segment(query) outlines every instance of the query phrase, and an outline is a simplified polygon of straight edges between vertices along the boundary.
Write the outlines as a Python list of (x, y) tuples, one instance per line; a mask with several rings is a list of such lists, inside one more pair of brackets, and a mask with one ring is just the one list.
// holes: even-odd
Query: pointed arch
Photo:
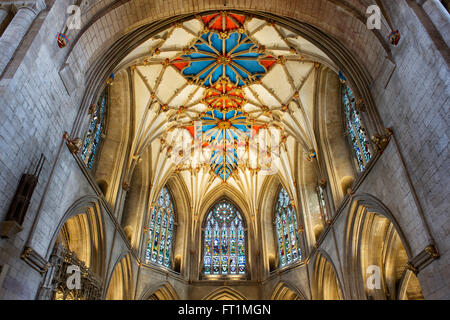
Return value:
[(296, 287), (290, 283), (285, 281), (280, 281), (275, 287), (271, 295), (270, 300), (306, 300), (306, 299), (303, 293)]
[(263, 261), (262, 269), (267, 276), (277, 268), (278, 249), (275, 235), (276, 233), (275, 227), (273, 223), (274, 219), (273, 218), (279, 190), (279, 186), (282, 184), (277, 174), (266, 178), (261, 188), (260, 202), (258, 208), (259, 217), (258, 217), (261, 230), (260, 233), (262, 238), (260, 250)]
[(115, 73), (114, 86), (107, 86), (108, 94), (108, 109), (106, 115), (104, 137), (100, 152), (98, 153), (96, 162), (100, 164), (96, 166), (94, 175), (97, 182), (101, 188), (103, 194), (107, 202), (114, 208), (116, 204), (117, 197), (120, 193), (121, 186), (122, 172), (121, 167), (126, 166), (127, 157), (130, 147), (130, 137), (132, 132), (133, 118), (133, 108), (130, 108), (131, 98), (129, 73), (124, 70)]
[(301, 226), (297, 221), (297, 210), (296, 210), (291, 197), (282, 185), (278, 189), (278, 195), (276, 199), (273, 217), (273, 222), (275, 226), (277, 247), (278, 249), (277, 254), (279, 266), (283, 267), (292, 263), (302, 260), (301, 235)]
[(180, 298), (172, 284), (168, 282), (160, 282), (159, 284), (153, 285), (146, 290), (145, 290), (140, 299), (141, 300), (179, 300)]
[(351, 147), (344, 135), (345, 129), (345, 124), (340, 87), (341, 87), (338, 76), (333, 70), (321, 67), (318, 72), (318, 76), (316, 80), (316, 100), (314, 112), (314, 131), (318, 141), (319, 164), (323, 169), (321, 178), (326, 179), (327, 183), (325, 189), (331, 193), (334, 205), (337, 206), (346, 194), (346, 189), (351, 186), (356, 177), (356, 167), (353, 163), (351, 149)]
[(176, 230), (174, 231), (173, 250), (173, 270), (181, 274), (185, 274), (188, 270), (187, 266), (188, 260), (188, 255), (185, 254), (186, 252), (190, 235), (189, 231), (191, 227), (192, 222), (190, 218), (190, 204), (189, 193), (183, 180), (179, 176), (178, 174), (174, 174), (169, 179), (166, 184), (173, 198), (173, 204), (175, 209), (176, 219)]
[[(413, 257), (408, 241), (390, 210), (379, 200), (368, 194), (362, 194), (354, 197), (349, 206), (349, 213), (347, 217), (344, 238), (344, 269), (346, 273), (354, 275), (349, 280), (349, 291), (354, 299), (371, 299), (388, 300), (404, 297), (408, 282), (411, 281), (411, 298), (423, 298), (420, 288), (420, 284), (414, 280), (415, 275), (408, 272), (407, 264)], [(379, 281), (372, 282), (372, 279), (379, 279)]]
[(108, 300), (129, 300), (133, 298), (133, 293), (132, 272), (130, 254), (124, 254), (119, 257), (111, 275), (106, 290), (106, 294), (105, 298)]
[(248, 204), (244, 195), (231, 185), (227, 184), (223, 185), (216, 186), (216, 187), (209, 191), (203, 199), (202, 203), (199, 209), (198, 217), (199, 221), (203, 221), (211, 208), (215, 203), (221, 200), (226, 199), (230, 200), (234, 205), (240, 209), (240, 211), (244, 216), (247, 223), (251, 217), (249, 210)]
[(314, 259), (314, 263), (313, 264), (314, 268), (313, 281), (313, 296), (315, 300), (342, 300), (344, 296), (342, 288), (342, 283), (339, 277), (335, 266), (328, 254), (323, 250), (319, 249)]
[(156, 202), (151, 208), (148, 230), (148, 237), (146, 255), (146, 262), (153, 262), (163, 266), (173, 268), (173, 242), (176, 231), (177, 216), (175, 211), (175, 207), (171, 193), (168, 188), (165, 186), (162, 187)]
[(239, 292), (236, 290), (230, 287), (221, 287), (214, 290), (204, 297), (202, 300), (247, 300), (247, 298)]
[(105, 257), (105, 250), (106, 236), (104, 223), (103, 211), (99, 197), (94, 196), (84, 196), (76, 201), (67, 209), (65, 214), (61, 219), (52, 237), (47, 252), (46, 257), (48, 260), (56, 244), (60, 243), (71, 251), (75, 252), (80, 259), (98, 276), (104, 275)]
[(250, 279), (255, 270), (252, 261), (252, 253), (254, 249), (254, 242), (250, 241), (255, 232), (248, 206), (242, 194), (235, 188), (227, 184), (218, 186), (209, 191), (202, 199), (197, 212), (192, 212), (192, 221), (193, 225), (192, 230), (192, 236), (191, 240), (192, 246), (189, 252), (191, 254), (190, 259), (191, 273), (193, 277), (202, 278), (202, 273), (204, 246), (203, 242), (204, 236), (204, 224), (211, 209), (218, 201), (226, 200), (233, 204), (239, 211), (242, 216), (244, 227), (246, 250), (246, 262), (247, 266), (245, 278)]
[(248, 248), (247, 225), (245, 219), (239, 207), (231, 200), (225, 197), (221, 197), (211, 206), (204, 218), (202, 224), (202, 275), (207, 276), (245, 276), (248, 272)]
[[(101, 298), (103, 285), (102, 280), (105, 268), (105, 235), (101, 203), (97, 196), (86, 196), (77, 200), (69, 207), (60, 221), (50, 241), (46, 255), (46, 260), (49, 261), (48, 268), (36, 298), (42, 300), (93, 300)], [(67, 271), (70, 266), (75, 266), (80, 272), (83, 287), (79, 290), (73, 290), (67, 286), (68, 275)]]

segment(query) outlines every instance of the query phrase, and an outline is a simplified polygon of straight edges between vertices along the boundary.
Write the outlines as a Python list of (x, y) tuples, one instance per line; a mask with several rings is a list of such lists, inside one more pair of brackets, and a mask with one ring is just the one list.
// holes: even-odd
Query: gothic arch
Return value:
[(336, 74), (329, 69), (325, 68), (320, 68), (318, 76), (316, 80), (317, 84), (314, 124), (314, 130), (318, 139), (319, 165), (323, 167), (322, 173), (332, 194), (333, 204), (336, 206), (340, 203), (346, 194), (343, 184), (348, 187), (349, 178), (355, 181), (356, 175), (356, 171), (352, 160), (352, 156), (349, 144), (344, 135), (344, 122), (342, 118), (342, 100), (339, 80)]
[(173, 235), (174, 237), (174, 244), (173, 251), (174, 263), (173, 261), (174, 270), (184, 275), (187, 271), (187, 265), (189, 256), (186, 254), (190, 233), (190, 224), (191, 222), (189, 214), (190, 210), (189, 200), (187, 196), (188, 194), (185, 187), (184, 181), (176, 175), (172, 175), (166, 183), (173, 200), (173, 204), (175, 209), (176, 219), (176, 228)]
[(138, 248), (140, 242), (143, 237), (141, 232), (138, 232), (142, 226), (144, 217), (145, 217), (149, 207), (148, 192), (150, 183), (149, 175), (150, 167), (149, 169), (148, 153), (145, 153), (141, 162), (136, 164), (129, 178), (123, 177), (123, 182), (121, 186), (124, 190), (123, 208), (120, 219), (122, 227), (123, 228), (128, 239), (134, 248)]
[(260, 232), (262, 240), (260, 246), (260, 256), (263, 258), (261, 270), (262, 274), (269, 275), (271, 271), (275, 270), (277, 266), (277, 261), (278, 251), (277, 244), (274, 234), (275, 236), (276, 231), (273, 224), (273, 219), (275, 207), (279, 191), (279, 187), (281, 183), (278, 176), (268, 176), (264, 182), (260, 192), (261, 192), (260, 201), (258, 209), (259, 217)]
[(230, 287), (221, 287), (214, 290), (204, 297), (202, 300), (247, 300), (247, 298), (236, 290)]
[(199, 210), (198, 219), (199, 221), (203, 221), (206, 217), (213, 205), (219, 201), (223, 199), (230, 199), (235, 206), (240, 209), (242, 214), (244, 215), (247, 222), (252, 220), (251, 219), (248, 206), (242, 194), (237, 190), (233, 187), (228, 185), (217, 187), (210, 191), (204, 198)]
[[(349, 206), (349, 213), (347, 217), (344, 238), (344, 269), (346, 273), (352, 275), (348, 280), (349, 291), (354, 299), (396, 299), (406, 292), (411, 278), (411, 297), (419, 298), (421, 294), (420, 286), (408, 271), (407, 262), (412, 259), (412, 253), (406, 238), (391, 212), (378, 200), (372, 196), (364, 194), (354, 197)], [(372, 281), (378, 272), (379, 271), (380, 279), (379, 283)], [(373, 272), (374, 265), (377, 269)]]
[(239, 207), (239, 202), (234, 201), (235, 198), (230, 197), (226, 192), (222, 194), (218, 194), (211, 191), (212, 196), (215, 194), (215, 198), (210, 198), (211, 202), (206, 199), (204, 202), (210, 204), (207, 208), (200, 216), (198, 227), (200, 232), (198, 233), (199, 237), (198, 248), (199, 246), (198, 262), (197, 266), (200, 279), (203, 275), (202, 271), (204, 252), (205, 225), (210, 212), (218, 204), (223, 201), (228, 202), (238, 210), (242, 219), (242, 227), (244, 228), (245, 258), (245, 277), (249, 279), (252, 277), (254, 267), (253, 266), (253, 253), (255, 246), (255, 241), (251, 242), (250, 239), (254, 239), (251, 228), (252, 227), (251, 218), (249, 219), (247, 212), (247, 216), (240, 205)]
[(130, 106), (130, 81), (128, 73), (123, 70), (115, 74), (114, 86), (107, 87), (108, 93), (108, 101), (106, 123), (106, 136), (97, 155), (96, 163), (101, 163), (100, 167), (97, 165), (94, 175), (97, 182), (101, 181), (103, 186), (102, 193), (109, 204), (114, 208), (116, 204), (116, 200), (120, 194), (121, 189), (122, 173), (121, 167), (126, 166), (127, 157), (130, 144), (129, 138), (131, 134), (131, 129), (133, 121), (133, 110)]
[(256, 247), (256, 242), (250, 239), (255, 239), (254, 235), (255, 233), (253, 221), (246, 202), (241, 193), (234, 188), (228, 185), (223, 185), (221, 188), (217, 187), (213, 189), (204, 197), (197, 213), (193, 211), (193, 231), (191, 239), (191, 245), (194, 250), (190, 249), (191, 273), (194, 277), (199, 277), (201, 273), (202, 260), (203, 254), (203, 246), (204, 224), (211, 209), (214, 205), (223, 200), (226, 200), (233, 204), (240, 212), (243, 220), (244, 227), (246, 230), (245, 234), (247, 262), (247, 274), (250, 278), (256, 271), (256, 264), (254, 263)]
[(153, 285), (145, 291), (143, 295), (141, 296), (141, 300), (178, 300), (180, 299), (174, 287), (168, 282), (160, 282), (159, 284)]
[(313, 284), (312, 293), (315, 300), (342, 300), (344, 296), (343, 294), (342, 283), (339, 277), (336, 269), (334, 264), (328, 254), (323, 250), (319, 248), (318, 252), (314, 258), (313, 267), (314, 265)]
[[(298, 262), (304, 260), (305, 250), (305, 242), (303, 238), (304, 234), (301, 230), (304, 221), (302, 218), (298, 206), (292, 205), (294, 217), (295, 217), (299, 229), (294, 231), (298, 232), (299, 242), (296, 242), (298, 246), (302, 256), (296, 261)], [(276, 188), (276, 195), (275, 200), (271, 205), (272, 212), (271, 213), (271, 220), (273, 225), (276, 226), (276, 219), (277, 215), (276, 208), (279, 197), (282, 190), (284, 189), (286, 193), (287, 193), (292, 203), (293, 199), (292, 193), (288, 191), (288, 190), (282, 182)], [(277, 228), (274, 226), (272, 236), (275, 242), (276, 248), (275, 262), (276, 268), (280, 268), (280, 250), (279, 245), (277, 239)], [(295, 262), (286, 262), (284, 267), (290, 264)]]
[(275, 287), (270, 297), (270, 300), (306, 300), (305, 296), (304, 295), (300, 290), (290, 283), (285, 281), (280, 281)]
[(76, 253), (79, 258), (100, 278), (104, 273), (105, 255), (105, 248), (106, 238), (103, 220), (103, 212), (100, 201), (96, 196), (86, 196), (79, 199), (69, 207), (64, 215), (61, 219), (54, 233), (49, 245), (46, 256), (48, 260), (56, 243), (60, 242), (68, 249)]
[[(178, 233), (179, 235), (178, 225), (184, 226), (184, 219), (180, 223), (177, 204), (174, 198), (172, 189), (166, 184), (159, 189), (158, 197), (144, 215), (146, 220), (143, 222), (146, 224), (146, 228), (150, 228), (153, 224), (155, 229), (153, 233), (157, 232), (161, 233), (162, 229), (166, 230), (164, 226), (156, 222), (160, 218), (153, 216), (153, 212), (158, 212), (157, 215), (161, 214), (161, 220), (165, 216), (169, 220), (165, 220), (172, 229), (168, 228), (165, 237), (166, 241), (171, 237), (171, 242), (169, 247), (166, 246), (170, 243), (167, 241), (165, 246), (161, 247), (166, 253), (169, 252), (169, 259), (167, 262), (167, 256), (163, 257), (163, 260), (159, 261), (156, 257), (151, 259), (155, 261), (150, 261), (150, 263), (154, 263), (172, 269), (178, 268), (178, 273), (180, 267), (175, 258), (175, 249), (177, 249), (177, 244), (179, 244), (178, 253), (182, 254), (183, 243), (182, 240), (178, 240)], [(147, 231), (145, 236), (142, 237), (143, 241), (143, 258), (148, 264), (149, 260), (149, 256), (147, 256), (148, 250), (150, 246), (149, 239), (151, 232)], [(163, 193), (170, 200), (168, 205), (161, 205), (158, 198), (162, 195)], [(151, 249), (156, 250), (152, 242)], [(157, 237), (158, 240), (154, 239), (154, 240), (159, 242), (161, 238)], [(161, 257), (161, 253), (159, 253), (157, 257)], [(176, 259), (181, 261), (181, 257)]]
[(133, 299), (133, 289), (132, 274), (131, 259), (129, 254), (122, 254), (117, 261), (112, 272), (105, 291), (105, 298), (108, 300), (128, 300)]
[(418, 279), (416, 275), (411, 270), (405, 269), (403, 272), (400, 282), (398, 286), (397, 294), (396, 299), (401, 300), (420, 300), (424, 299), (421, 287)]

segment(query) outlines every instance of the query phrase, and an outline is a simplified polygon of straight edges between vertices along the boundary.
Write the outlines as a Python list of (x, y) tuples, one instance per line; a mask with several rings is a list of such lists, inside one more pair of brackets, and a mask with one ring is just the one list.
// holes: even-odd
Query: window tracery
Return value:
[(171, 263), (171, 253), (173, 240), (174, 226), (174, 206), (169, 192), (167, 188), (163, 187), (159, 195), (158, 200), (154, 206), (151, 213), (149, 228), (149, 234), (146, 255), (146, 261), (157, 263), (166, 267), (170, 267)]
[(246, 273), (246, 250), (244, 224), (241, 214), (235, 206), (224, 200), (215, 205), (208, 214), (205, 225), (204, 238), (203, 273), (206, 275), (242, 275)]
[(296, 215), (290, 198), (284, 188), (282, 188), (279, 193), (275, 211), (275, 219), (277, 240), (279, 252), (280, 268), (296, 261), (301, 260), (300, 238), (299, 233), (299, 228), (297, 222)]
[(96, 105), (93, 105), (92, 112), (92, 116), (88, 130), (82, 146), (81, 157), (84, 161), (88, 169), (92, 169), (94, 163), (97, 155), (99, 147), (101, 142), (104, 138), (106, 122), (106, 116), (108, 100), (107, 89), (106, 87), (101, 94)]
[(367, 135), (366, 129), (363, 127), (359, 113), (356, 107), (356, 100), (351, 89), (348, 85), (344, 84), (342, 87), (342, 96), (344, 109), (346, 132), (351, 143), (354, 155), (357, 161), (359, 169), (363, 172), (372, 156), (369, 146), (369, 141)]

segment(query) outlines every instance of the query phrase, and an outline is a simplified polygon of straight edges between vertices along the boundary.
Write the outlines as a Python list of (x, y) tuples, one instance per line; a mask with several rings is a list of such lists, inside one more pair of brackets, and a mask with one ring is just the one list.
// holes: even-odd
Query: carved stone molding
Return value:
[(8, 1), (9, 4), (11, 4), (11, 8), (14, 14), (15, 13), (20, 9), (23, 8), (31, 10), (35, 15), (39, 14), (40, 11), (46, 8), (46, 5), (45, 0), (35, 0), (33, 1)]
[(122, 189), (125, 191), (129, 191), (130, 189), (130, 185), (127, 181), (123, 181), (122, 185)]
[(378, 134), (373, 135), (371, 138), (374, 144), (375, 148), (377, 152), (382, 153), (386, 148), (388, 144), (393, 133), (392, 129), (388, 128), (385, 129), (385, 134), (382, 135)]
[(423, 251), (422, 251), (407, 263), (406, 267), (410, 270), (414, 272), (416, 274), (418, 273), (435, 260), (439, 258), (441, 256), (440, 255), (437, 249), (434, 245), (429, 245), (425, 247)]
[(68, 133), (66, 131), (63, 136), (63, 137), (66, 141), (66, 144), (69, 150), (72, 154), (76, 154), (80, 151), (82, 146), (82, 142), (83, 142), (81, 138), (77, 138), (71, 139)]
[(47, 260), (40, 255), (33, 249), (30, 247), (26, 246), (21, 256), (21, 260), (22, 259), (29, 265), (40, 273), (42, 274), (46, 272), (48, 269), (50, 265)]
[[(49, 269), (45, 277), (38, 296), (38, 300), (97, 300), (101, 298), (101, 294), (103, 289), (100, 280), (84, 262), (77, 257), (76, 253), (69, 250), (60, 244), (57, 244), (54, 249), (50, 258)], [(67, 284), (72, 273), (67, 271), (69, 266), (74, 266), (78, 267), (80, 279), (79, 288), (69, 288)]]

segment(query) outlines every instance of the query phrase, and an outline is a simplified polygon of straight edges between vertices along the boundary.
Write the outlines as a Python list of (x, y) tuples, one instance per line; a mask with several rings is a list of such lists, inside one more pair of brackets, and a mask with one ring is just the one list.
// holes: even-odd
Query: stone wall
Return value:
[[(398, 140), (409, 173), (440, 253), (441, 257), (426, 269), (422, 278), (427, 280), (421, 282), (426, 297), (431, 299), (446, 298), (450, 297), (449, 268), (450, 260), (449, 203), (448, 199), (450, 179), (449, 142), (450, 104), (449, 71), (447, 62), (422, 24), (415, 14), (414, 10), (402, 1), (388, 1), (387, 6), (393, 18), (394, 24), (402, 33), (402, 38), (398, 46), (392, 49), (396, 63), (396, 68), (386, 88), (384, 83), (375, 81), (372, 91), (384, 125), (393, 129)], [(448, 35), (449, 28), (447, 24), (440, 32)]]

